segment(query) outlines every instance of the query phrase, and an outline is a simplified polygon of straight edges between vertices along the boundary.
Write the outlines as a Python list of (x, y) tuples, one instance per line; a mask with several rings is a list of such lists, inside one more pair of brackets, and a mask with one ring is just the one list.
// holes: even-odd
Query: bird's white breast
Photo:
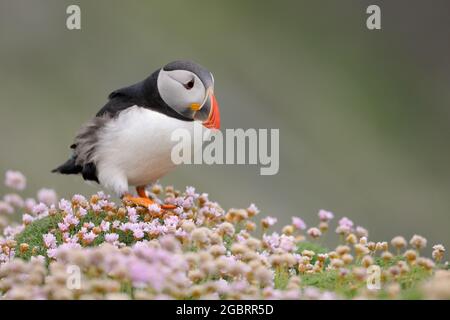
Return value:
[(120, 185), (120, 177), (126, 178), (128, 184), (136, 186), (148, 184), (155, 181), (175, 167), (171, 159), (171, 152), (173, 147), (177, 142), (171, 139), (172, 132), (177, 129), (184, 128), (193, 132), (194, 122), (184, 121), (167, 116), (161, 113), (144, 108), (133, 106), (121, 112), (118, 117), (108, 122), (99, 134), (99, 139), (96, 149), (95, 161), (100, 181), (103, 185), (119, 192), (125, 187)]

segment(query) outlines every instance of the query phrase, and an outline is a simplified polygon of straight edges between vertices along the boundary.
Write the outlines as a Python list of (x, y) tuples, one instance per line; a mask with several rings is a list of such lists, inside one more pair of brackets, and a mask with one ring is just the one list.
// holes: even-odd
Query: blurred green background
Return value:
[[(260, 176), (258, 166), (189, 166), (180, 168), (161, 181), (181, 188), (192, 184), (226, 207), (245, 207), (254, 201), (265, 215), (274, 215), (283, 223), (288, 223), (292, 215), (301, 216), (309, 224), (317, 223), (316, 212), (323, 207), (368, 228), (374, 240), (387, 240), (400, 233), (409, 238), (415, 232), (427, 237), (430, 243), (450, 244), (450, 89), (450, 3), (446, 1), (316, 1), (124, 1), (0, 0), (0, 170), (14, 169), (24, 171), (29, 181), (28, 196), (41, 187), (53, 187), (63, 198), (75, 193), (90, 194), (99, 188), (86, 185), (80, 177), (51, 175), (49, 171), (69, 156), (69, 146), (80, 125), (96, 113), (112, 90), (142, 80), (153, 71), (171, 60), (191, 59), (204, 65), (213, 72), (216, 80), (216, 94), (220, 103), (223, 128), (280, 128), (280, 172), (274, 176)], [(380, 4), (382, 11), (382, 31), (370, 31), (365, 27), (368, 4)], [(79, 4), (82, 11), (82, 31), (66, 30), (66, 7), (71, 4)]]

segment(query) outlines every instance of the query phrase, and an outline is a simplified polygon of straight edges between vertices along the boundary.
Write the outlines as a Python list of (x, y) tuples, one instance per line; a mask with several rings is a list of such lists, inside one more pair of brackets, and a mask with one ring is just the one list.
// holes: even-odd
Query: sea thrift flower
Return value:
[(134, 229), (133, 231), (133, 235), (135, 239), (142, 239), (144, 236), (145, 235), (142, 229)]
[(72, 213), (72, 206), (71, 202), (68, 201), (64, 199), (61, 199), (59, 202), (59, 209), (64, 212), (69, 214)]
[(38, 216), (41, 215), (47, 215), (49, 210), (47, 206), (43, 203), (40, 203), (36, 205), (32, 208), (32, 213)]
[(360, 226), (357, 226), (356, 229), (356, 235), (361, 238), (362, 237), (368, 237), (368, 233), (367, 229), (364, 228)]
[(351, 244), (356, 244), (357, 240), (357, 238), (355, 234), (351, 233), (349, 234), (348, 235), (345, 240), (347, 240), (345, 241)]
[(17, 194), (8, 194), (4, 196), (3, 200), (12, 206), (16, 207), (17, 208), (22, 208), (24, 205), (24, 200)]
[(83, 240), (85, 244), (89, 244), (93, 242), (97, 236), (94, 232), (90, 231), (90, 232), (83, 234)]
[(26, 185), (26, 179), (25, 177), (21, 172), (17, 171), (8, 170), (6, 173), (5, 178), (5, 182), (4, 182), (7, 187), (20, 191), (25, 189)]
[(36, 203), (35, 199), (31, 198), (27, 198), (25, 201), (24, 206), (25, 211), (29, 213), (31, 213), (33, 208), (37, 203)]
[(106, 233), (104, 237), (106, 242), (113, 244), (114, 243), (119, 240), (119, 235), (115, 233)]
[(191, 197), (195, 200), (196, 199), (199, 197), (199, 194), (195, 192), (195, 188), (191, 186), (187, 186), (189, 187), (186, 187), (186, 191), (185, 192), (186, 196)]
[(43, 188), (38, 191), (37, 196), (38, 201), (43, 203), (49, 206), (58, 202), (58, 198), (56, 192), (52, 189)]
[(433, 259), (434, 259), (438, 262), (442, 260), (445, 251), (445, 247), (441, 244), (437, 244), (432, 247), (433, 249), (432, 255)]
[(22, 217), (22, 222), (26, 225), (27, 225), (33, 222), (35, 219), (34, 217), (28, 214), (24, 214)]
[(43, 235), (44, 245), (45, 243), (46, 248), (55, 248), (56, 246), (56, 238), (53, 234), (49, 233)]
[[(218, 203), (209, 200), (206, 194), (198, 195), (193, 187), (187, 187), (185, 193), (168, 186), (160, 199), (153, 195), (156, 204), (164, 202), (178, 205), (177, 209), (160, 214), (150, 214), (147, 208), (113, 204), (107, 195), (99, 193), (87, 199), (76, 194), (71, 201), (60, 201), (58, 206), (42, 204), (25, 207), (21, 224), (11, 225), (7, 216), (0, 215), (0, 270), (0, 283), (1, 299), (209, 299), (335, 299), (348, 298), (347, 291), (356, 299), (372, 299), (380, 296), (380, 292), (366, 290), (367, 267), (376, 263), (381, 269), (381, 279), (383, 283), (383, 298), (402, 298), (405, 289), (398, 284), (407, 280), (409, 287), (425, 298), (432, 296), (450, 298), (450, 272), (440, 273), (447, 265), (439, 263), (446, 249), (441, 245), (433, 246), (433, 257), (436, 263), (424, 257), (419, 257), (417, 250), (406, 250), (404, 259), (389, 252), (387, 242), (368, 242), (366, 229), (359, 227), (354, 228), (351, 220), (344, 218), (339, 221), (339, 232), (347, 242), (326, 253), (316, 244), (308, 243), (303, 235), (295, 232), (306, 228), (300, 218), (294, 218), (291, 224), (282, 228), (283, 233), (273, 232), (267, 235), (267, 229), (260, 232), (252, 219), (259, 210), (253, 205), (246, 209), (231, 209), (225, 212)], [(83, 281), (81, 290), (66, 290), (67, 266), (79, 265)], [(332, 216), (324, 211), (319, 214), (319, 228), (310, 228), (307, 233), (314, 236), (328, 229), (328, 224)], [(316, 288), (324, 279), (328, 287), (338, 287), (339, 295)], [(394, 248), (404, 248), (407, 241), (393, 238), (391, 242)], [(274, 224), (276, 219), (268, 216), (265, 220), (267, 228)], [(43, 232), (37, 237), (29, 237), (28, 231)], [(305, 281), (310, 274), (317, 278), (317, 282)], [(16, 201), (5, 196), (9, 206)], [(419, 267), (423, 270), (419, 277), (414, 277)], [(421, 247), (415, 240), (413, 246)], [(417, 285), (419, 278), (424, 284)], [(25, 230), (28, 234), (19, 235)]]
[(62, 232), (66, 232), (68, 231), (70, 226), (68, 224), (62, 223), (58, 223), (58, 229)]
[(251, 203), (249, 207), (247, 209), (248, 216), (251, 217), (256, 216), (260, 211), (255, 204)]
[(368, 254), (370, 250), (365, 246), (358, 243), (354, 245), (354, 248), (356, 256), (368, 255), (366, 254)]
[(317, 238), (321, 236), (322, 235), (321, 231), (317, 228), (314, 227), (309, 229), (308, 230), (307, 232), (309, 236), (313, 238)]
[(410, 245), (416, 249), (419, 250), (425, 248), (427, 244), (427, 240), (423, 237), (419, 235), (415, 235), (411, 238), (410, 243)]
[(402, 248), (406, 247), (407, 243), (405, 238), (401, 236), (395, 236), (391, 241), (392, 246), (396, 248), (398, 249), (396, 250), (404, 249)]
[(14, 209), (9, 203), (2, 201), (0, 201), (0, 214), (4, 214), (4, 213), (8, 214), (12, 214), (14, 213)]
[(382, 255), (381, 253), (381, 258), (385, 261), (387, 262), (388, 261), (392, 260), (393, 258), (392, 252), (391, 254), (389, 251), (383, 251)]
[(262, 227), (266, 229), (272, 226), (277, 222), (277, 218), (272, 217), (270, 216), (267, 217), (261, 220)]
[(323, 233), (325, 232), (329, 229), (329, 225), (328, 222), (322, 221), (319, 224), (319, 231), (320, 229)]
[(421, 257), (417, 259), (417, 265), (418, 265), (428, 270), (430, 270), (434, 268), (435, 266), (434, 262), (430, 259), (422, 257)]
[(108, 232), (110, 228), (110, 222), (109, 222), (102, 220), (101, 224), (100, 222), (100, 227), (101, 231), (106, 232)]
[(349, 219), (346, 217), (344, 217), (339, 220), (339, 225), (341, 226), (345, 226), (349, 228), (352, 228), (353, 226), (353, 222)]
[(148, 209), (151, 213), (156, 214), (157, 214), (161, 213), (161, 209), (159, 205), (155, 204), (153, 204), (149, 206)]
[(373, 258), (371, 256), (367, 255), (366, 256), (365, 255), (361, 261), (362, 266), (365, 266), (363, 267), (367, 268), (372, 265), (373, 265), (374, 261), (373, 263)]
[(336, 229), (336, 233), (341, 234), (347, 234), (351, 232), (353, 227), (353, 222), (349, 219), (346, 217), (344, 217), (339, 220), (339, 224), (337, 228)]
[(87, 203), (87, 199), (82, 195), (76, 194), (72, 197), (72, 203), (78, 205), (79, 205)]
[(63, 222), (67, 225), (71, 226), (75, 226), (79, 224), (79, 219), (73, 215), (71, 214), (69, 214), (64, 217)]
[(334, 218), (334, 214), (332, 212), (321, 209), (318, 213), (319, 219), (323, 222), (327, 222), (333, 219)]
[(298, 217), (292, 217), (292, 224), (296, 229), (301, 230), (305, 230), (307, 226), (306, 225), (302, 219)]
[(80, 217), (83, 217), (87, 215), (87, 210), (85, 208), (81, 207), (79, 208), (78, 209), (78, 214), (76, 214)]
[[(288, 226), (284, 226), (282, 230), (282, 233), (287, 235), (291, 235), (293, 234), (295, 229), (294, 230), (294, 226), (290, 225), (286, 225)], [(256, 227), (256, 225), (253, 226), (255, 227), (250, 229), (252, 230), (246, 229), (250, 231), (254, 231)], [(246, 227), (248, 224), (247, 222)]]
[(412, 250), (407, 250), (404, 254), (405, 258), (411, 263), (415, 261), (417, 257), (417, 255), (416, 251)]

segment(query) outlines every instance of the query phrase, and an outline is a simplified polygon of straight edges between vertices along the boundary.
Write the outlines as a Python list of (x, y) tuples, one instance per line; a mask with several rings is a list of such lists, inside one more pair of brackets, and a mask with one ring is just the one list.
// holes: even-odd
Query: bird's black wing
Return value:
[(101, 117), (107, 114), (111, 117), (115, 117), (122, 111), (128, 108), (136, 105), (138, 106), (145, 107), (147, 103), (144, 96), (143, 91), (143, 82), (141, 82), (131, 86), (122, 88), (114, 91), (108, 96), (109, 100), (104, 107), (100, 109), (96, 116), (97, 117)]

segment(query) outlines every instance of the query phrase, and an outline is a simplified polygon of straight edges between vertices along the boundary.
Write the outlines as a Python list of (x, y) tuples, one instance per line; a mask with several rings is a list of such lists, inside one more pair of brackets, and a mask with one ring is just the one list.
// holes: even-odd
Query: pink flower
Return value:
[(32, 212), (33, 207), (36, 205), (36, 201), (32, 198), (27, 198), (25, 201), (24, 207), (25, 205), (25, 211), (28, 212)]
[(182, 207), (186, 209), (190, 209), (194, 204), (194, 201), (192, 197), (189, 197), (185, 199), (184, 200), (181, 206)]
[(121, 223), (119, 220), (115, 220), (114, 222), (113, 220), (112, 227), (112, 228), (116, 229), (120, 227)]
[(136, 216), (137, 214), (137, 212), (135, 208), (133, 207), (127, 207), (127, 212), (129, 217)]
[(24, 190), (26, 186), (26, 178), (21, 172), (17, 171), (8, 170), (6, 173), (5, 178), (5, 182), (4, 182), (6, 186), (19, 191)]
[(110, 197), (110, 196), (106, 194), (102, 191), (98, 191), (100, 192), (97, 192), (97, 195), (100, 199), (105, 200), (109, 199)]
[(58, 228), (61, 232), (65, 232), (69, 230), (69, 225), (68, 225), (64, 223), (58, 223)]
[(114, 243), (119, 240), (119, 235), (115, 233), (106, 233), (104, 237), (106, 242), (113, 244)]
[(85, 242), (85, 243), (89, 244), (93, 242), (97, 236), (94, 232), (90, 231), (90, 232), (83, 234), (83, 239)]
[(49, 206), (57, 203), (58, 199), (56, 192), (52, 189), (43, 188), (38, 191), (37, 196), (38, 201), (43, 203)]
[(180, 207), (178, 207), (174, 209), (174, 212), (178, 215), (182, 215), (184, 213), (184, 209)]
[(47, 251), (47, 256), (52, 259), (55, 259), (57, 254), (57, 249), (55, 248), (49, 248)]
[(250, 216), (254, 216), (258, 214), (260, 211), (254, 203), (251, 203), (249, 207), (248, 206), (247, 211), (250, 215)]
[(269, 216), (263, 219), (262, 220), (263, 225), (272, 226), (277, 222), (277, 218)]
[(87, 215), (87, 210), (85, 208), (81, 207), (78, 209), (78, 215), (81, 217), (83, 217)]
[(32, 213), (38, 216), (41, 215), (47, 215), (49, 210), (47, 206), (43, 203), (40, 203), (36, 205), (32, 208)]
[(72, 206), (71, 202), (68, 201), (64, 199), (61, 199), (59, 203), (59, 209), (67, 213), (72, 213)]
[(191, 186), (187, 186), (185, 192), (186, 196), (191, 197), (195, 200), (196, 199), (199, 197), (199, 194), (195, 193), (195, 188)]
[(6, 213), (7, 214), (12, 214), (14, 213), (14, 209), (9, 203), (2, 201), (0, 201), (0, 214)]
[(161, 210), (160, 206), (156, 204), (153, 204), (149, 206), (148, 209), (151, 213), (153, 213), (157, 214), (161, 212)]
[(367, 239), (368, 235), (368, 230), (364, 228), (361, 226), (357, 226), (356, 229), (356, 233), (358, 237), (366, 237)]
[(339, 220), (339, 226), (343, 226), (345, 227), (352, 228), (353, 226), (353, 221), (352, 221), (346, 217), (344, 217)]
[(56, 248), (56, 238), (52, 233), (48, 233), (43, 235), (44, 245), (45, 243), (46, 248)]
[(35, 220), (35, 218), (28, 214), (24, 214), (22, 217), (22, 222), (27, 225), (28, 224), (29, 224)]
[(300, 230), (305, 230), (307, 226), (306, 225), (302, 219), (297, 217), (292, 217), (292, 223), (294, 226), (296, 228)]
[(279, 247), (281, 249), (284, 251), (289, 252), (293, 251), (295, 248), (295, 240), (293, 236), (287, 236), (283, 234), (280, 238)]
[(135, 239), (142, 239), (144, 236), (145, 235), (142, 229), (138, 228), (137, 228), (133, 230), (133, 235)]
[(73, 215), (72, 214), (68, 214), (63, 220), (65, 224), (70, 225), (68, 226), (72, 225), (75, 226), (79, 224), (79, 219)]
[(139, 287), (144, 286), (148, 283), (157, 291), (161, 290), (164, 285), (165, 277), (162, 277), (160, 273), (161, 270), (157, 270), (156, 266), (150, 265), (140, 261), (133, 261), (130, 265), (130, 269), (129, 267), (132, 282), (134, 286)]
[(100, 229), (104, 232), (105, 232), (109, 231), (110, 227), (110, 222), (109, 222), (102, 220), (101, 224), (100, 225)]
[(347, 234), (351, 232), (353, 227), (353, 222), (349, 219), (346, 217), (342, 217), (344, 218), (340, 219), (338, 223), (339, 223), (338, 227), (336, 229), (336, 233), (341, 234)]
[(91, 220), (90, 222), (86, 222), (85, 221), (84, 226), (86, 226), (86, 228), (91, 229), (95, 227), (95, 225)]
[(333, 219), (334, 218), (334, 214), (332, 212), (321, 209), (318, 214), (320, 220), (326, 222), (327, 222)]
[(17, 208), (22, 208), (24, 205), (24, 200), (17, 194), (8, 194), (4, 196), (4, 201), (13, 206)]
[(307, 233), (309, 233), (307, 234), (313, 238), (317, 238), (321, 236), (322, 235), (321, 231), (317, 228), (313, 227), (313, 228), (308, 229)]
[(203, 193), (199, 196), (199, 200), (203, 201), (201, 202), (205, 202), (209, 201), (209, 195), (207, 193)]
[(86, 198), (82, 195), (76, 194), (72, 197), (72, 202), (77, 204), (81, 204), (87, 202)]

